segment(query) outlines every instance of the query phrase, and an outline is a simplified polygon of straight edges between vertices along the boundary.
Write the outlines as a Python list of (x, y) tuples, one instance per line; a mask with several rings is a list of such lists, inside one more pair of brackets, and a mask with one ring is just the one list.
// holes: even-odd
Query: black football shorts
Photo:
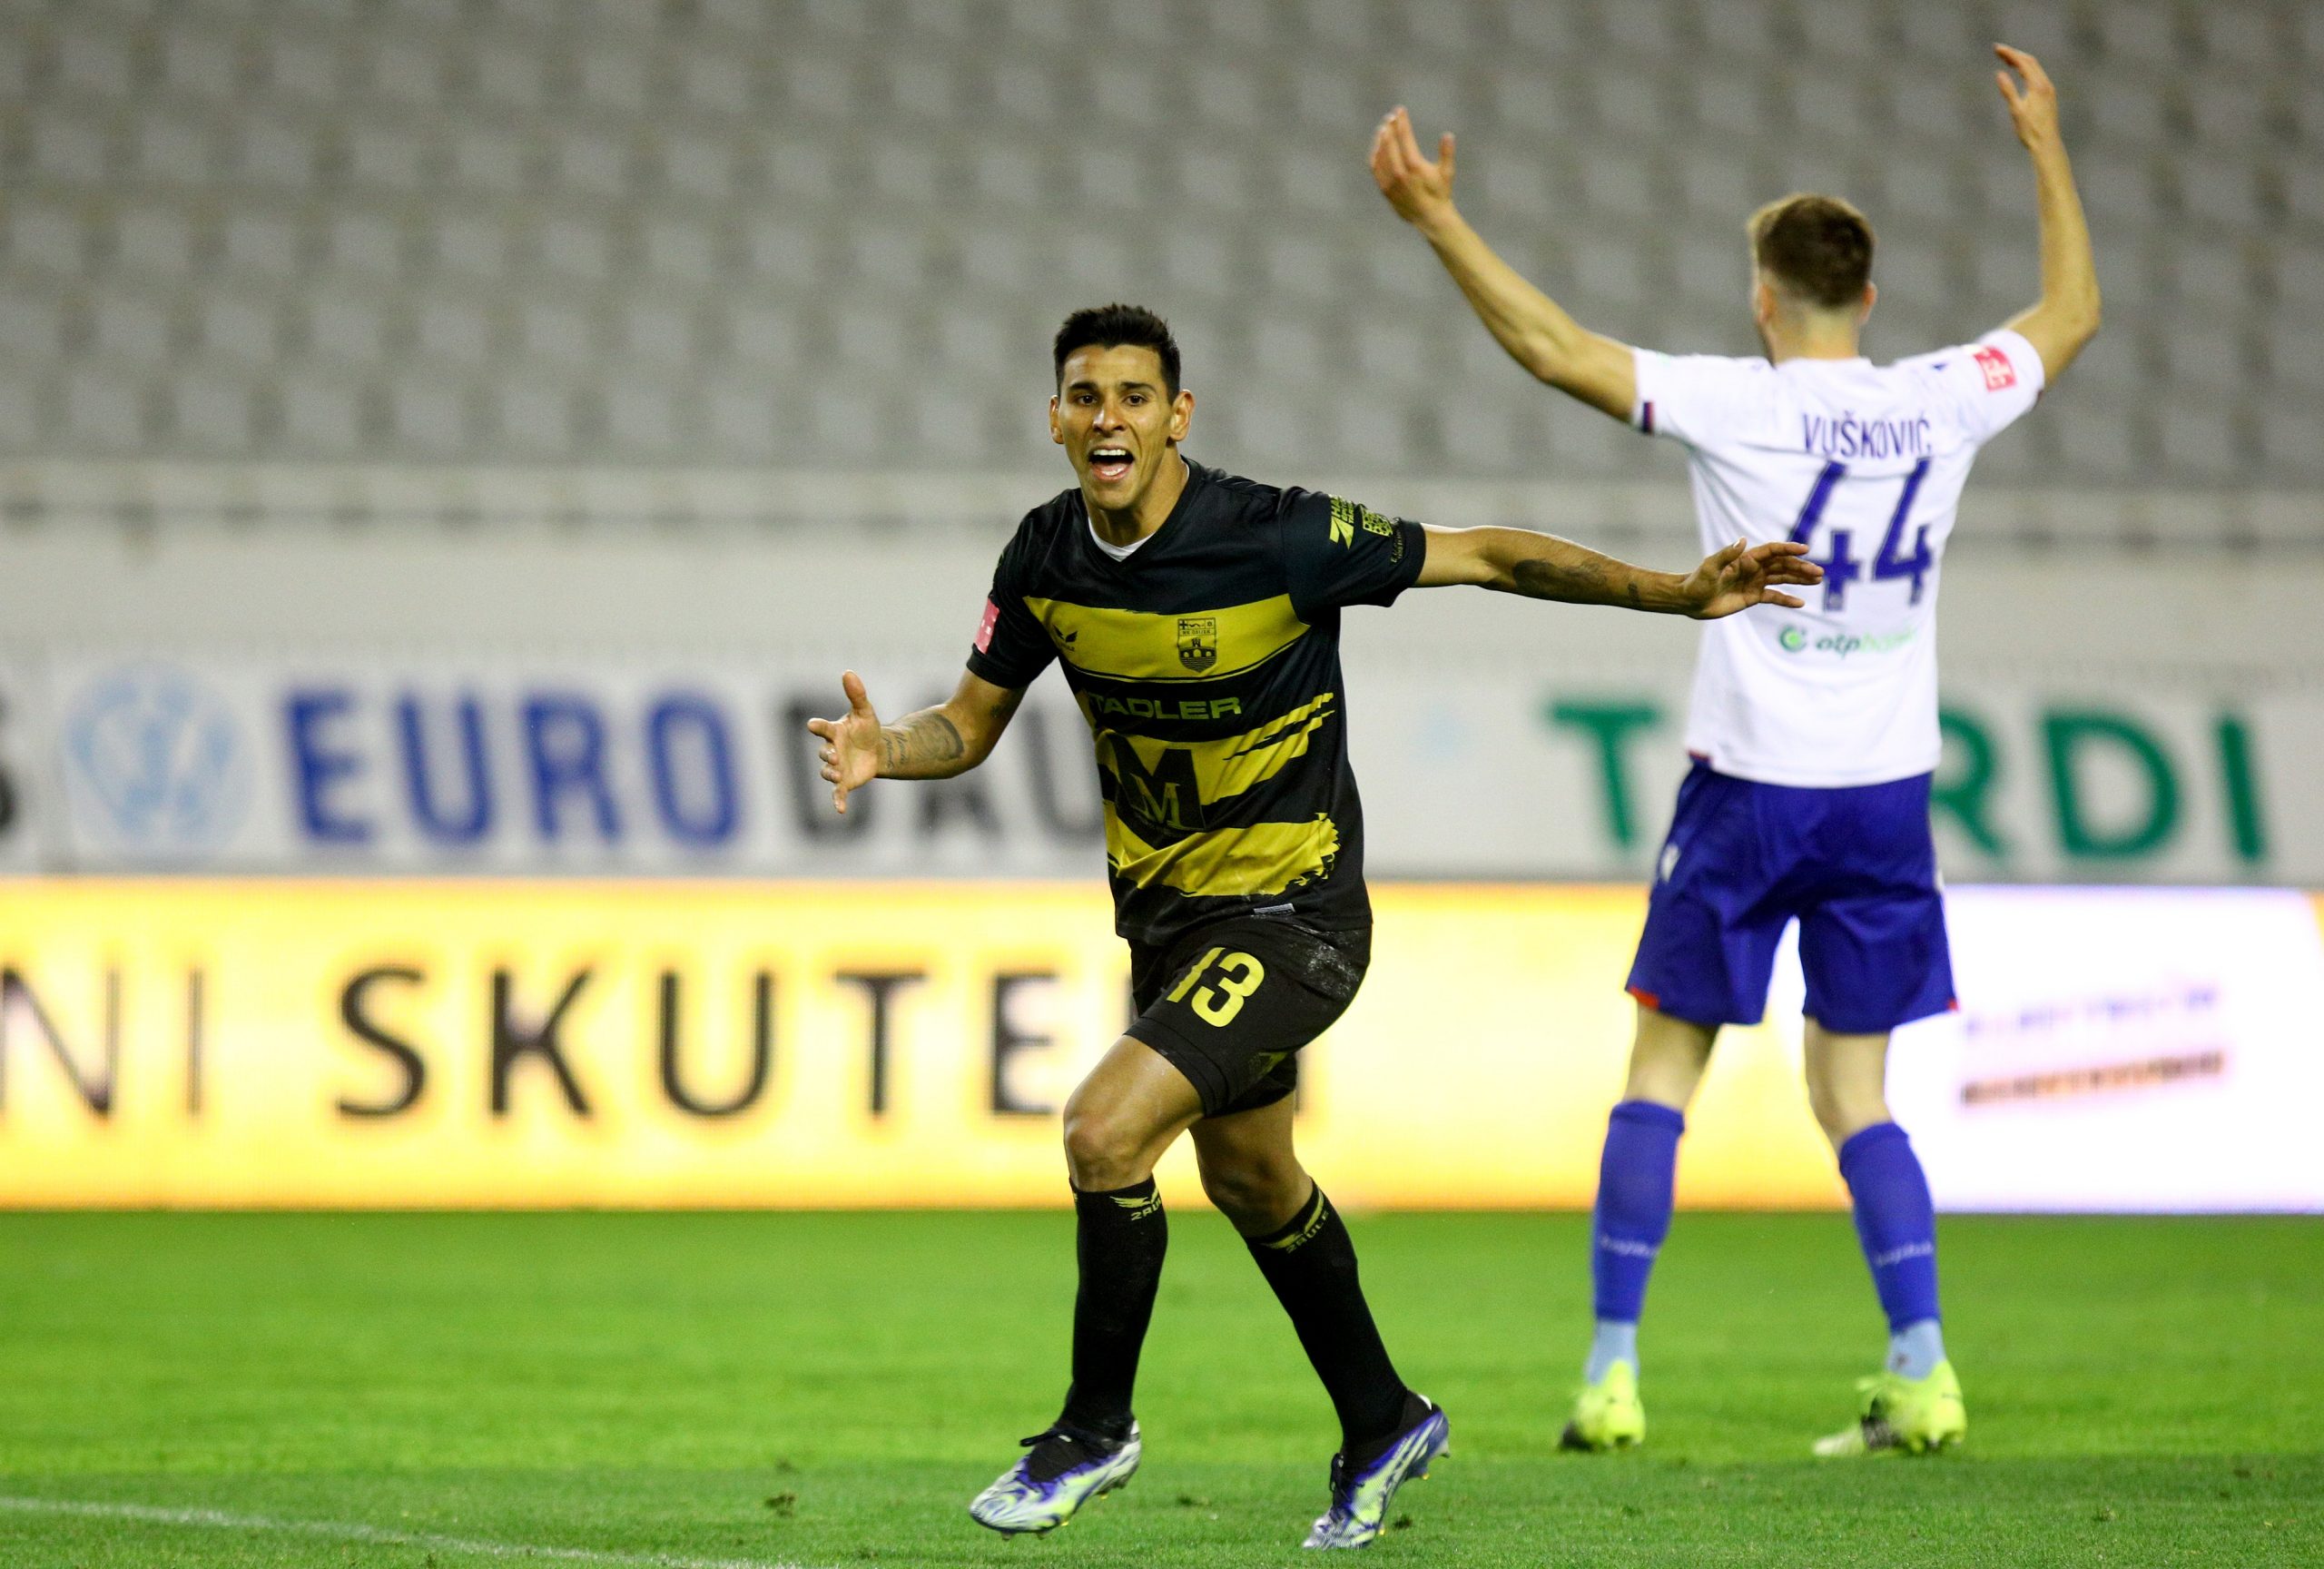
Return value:
[(1297, 1054), (1344, 1012), (1359, 988), (1369, 962), (1370, 929), (1329, 933), (1286, 918), (1252, 915), (1206, 923), (1163, 945), (1132, 943), (1132, 1000), (1138, 1012), (1126, 1032), (1159, 1052), (1194, 1084), (1206, 1116), (1226, 1115), (1269, 1105), (1292, 1093), (1297, 1082)]

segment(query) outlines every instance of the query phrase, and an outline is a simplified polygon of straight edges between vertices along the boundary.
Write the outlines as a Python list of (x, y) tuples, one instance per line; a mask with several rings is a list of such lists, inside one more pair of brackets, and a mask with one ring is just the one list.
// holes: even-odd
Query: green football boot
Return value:
[(1910, 1379), (1888, 1370), (1858, 1381), (1860, 1416), (1853, 1426), (1816, 1442), (1813, 1452), (1822, 1457), (1887, 1454), (1929, 1455), (1965, 1439), (1965, 1408), (1959, 1382), (1949, 1360), (1941, 1362), (1923, 1378)]
[(1639, 1445), (1646, 1434), (1646, 1418), (1638, 1391), (1636, 1368), (1629, 1362), (1615, 1362), (1600, 1380), (1583, 1388), (1576, 1398), (1571, 1417), (1560, 1436), (1561, 1449), (1598, 1453)]

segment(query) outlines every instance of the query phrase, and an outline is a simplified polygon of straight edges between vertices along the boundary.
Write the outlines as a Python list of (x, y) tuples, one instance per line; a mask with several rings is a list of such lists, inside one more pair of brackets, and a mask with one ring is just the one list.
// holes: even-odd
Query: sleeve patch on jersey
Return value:
[(989, 654), (1000, 611), (996, 602), (988, 597), (980, 620), (974, 645), (977, 651)]
[(1655, 433), (1655, 420), (1654, 405), (1651, 400), (1644, 401), (1641, 407), (1640, 428), (1643, 433), (1651, 435)]
[(2014, 367), (2006, 355), (2000, 349), (1988, 345), (1976, 348), (1974, 358), (1983, 371), (1986, 391), (1991, 392), (2002, 390), (2015, 385), (2017, 379)]
[(1352, 546), (1356, 529), (1359, 526), (1367, 532), (1401, 540), (1394, 527), (1394, 521), (1365, 507), (1335, 497), (1330, 498), (1329, 523), (1329, 542), (1342, 546)]

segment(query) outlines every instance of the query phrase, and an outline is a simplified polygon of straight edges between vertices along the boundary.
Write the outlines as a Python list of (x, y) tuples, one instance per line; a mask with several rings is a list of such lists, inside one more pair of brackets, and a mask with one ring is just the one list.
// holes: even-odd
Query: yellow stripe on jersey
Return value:
[(1160, 848), (1149, 845), (1125, 825), (1109, 802), (1105, 810), (1109, 867), (1140, 888), (1157, 883), (1192, 896), (1226, 897), (1273, 894), (1328, 875), (1340, 845), (1335, 824), (1324, 814), (1306, 823), (1265, 823), (1198, 833)]
[(1118, 679), (1166, 682), (1209, 680), (1239, 674), (1266, 661), (1305, 635), (1308, 627), (1295, 616), (1288, 594), (1260, 601), (1180, 614), (1162, 614), (1087, 606), (1027, 596), (1023, 603), (1046, 629), (1065, 662), (1088, 674)]
[[(1183, 828), (1196, 825), (1186, 811), (1196, 803), (1206, 807), (1239, 794), (1272, 778), (1307, 752), (1310, 739), (1334, 716), (1335, 694), (1327, 692), (1262, 725), (1240, 735), (1202, 741), (1169, 742), (1099, 728), (1096, 735), (1097, 755), (1148, 818)], [(1170, 793), (1172, 786), (1185, 784), (1189, 761), (1196, 803), (1178, 803)], [(1131, 755), (1127, 764), (1121, 754), (1126, 748)]]

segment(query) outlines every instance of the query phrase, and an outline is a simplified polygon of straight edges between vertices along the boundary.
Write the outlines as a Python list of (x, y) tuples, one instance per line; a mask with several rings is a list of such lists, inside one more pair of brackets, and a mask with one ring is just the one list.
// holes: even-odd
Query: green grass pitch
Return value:
[[(1157, 1566), (1288, 1564), (1322, 1497), (1333, 1434), (1325, 1404), (1256, 1270), (1216, 1217), (1180, 1211), (1140, 1393), (1148, 1457), (1136, 1483), (1051, 1538), (1002, 1542), (969, 1523), (962, 1505), (1052, 1413), (1062, 1388), (1072, 1230), (1068, 1215), (15, 1215), (0, 1224), (0, 1564), (42, 1566), (376, 1564), (441, 1569), (514, 1563)], [(1805, 1446), (1842, 1421), (1883, 1337), (1846, 1218), (1681, 1215), (1655, 1284), (1645, 1337), (1650, 1445), (1634, 1456), (1576, 1458), (1553, 1449), (1586, 1328), (1585, 1220), (1576, 1216), (1381, 1216), (1355, 1220), (1368, 1286), (1404, 1373), (1452, 1415), (1453, 1454), (1398, 1500), (1403, 1524), (1370, 1552), (1378, 1565), (2324, 1564), (2324, 1220), (1950, 1219), (1940, 1233), (1952, 1345), (1973, 1414), (1966, 1451), (1931, 1461), (1813, 1462)]]

